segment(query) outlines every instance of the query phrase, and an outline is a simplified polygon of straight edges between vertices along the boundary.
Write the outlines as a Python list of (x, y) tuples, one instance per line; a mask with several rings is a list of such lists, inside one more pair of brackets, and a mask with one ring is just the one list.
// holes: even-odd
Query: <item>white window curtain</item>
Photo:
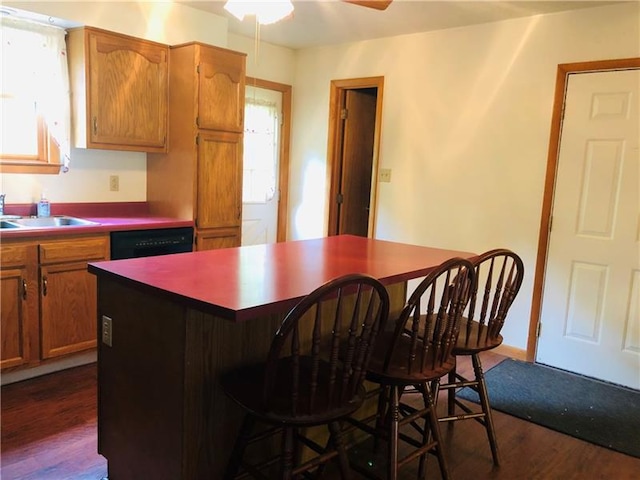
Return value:
[(277, 142), (279, 125), (278, 118), (278, 111), (276, 103), (252, 98), (246, 98), (245, 105), (245, 121), (243, 167), (243, 203), (265, 203), (271, 200), (276, 192), (276, 182), (278, 150)]
[(20, 98), (34, 100), (37, 113), (44, 118), (50, 135), (59, 147), (64, 172), (68, 171), (70, 158), (70, 95), (68, 65), (65, 39), (66, 31), (58, 27), (12, 18), (0, 17), (2, 49), (2, 72), (0, 90), (3, 94), (7, 93)]

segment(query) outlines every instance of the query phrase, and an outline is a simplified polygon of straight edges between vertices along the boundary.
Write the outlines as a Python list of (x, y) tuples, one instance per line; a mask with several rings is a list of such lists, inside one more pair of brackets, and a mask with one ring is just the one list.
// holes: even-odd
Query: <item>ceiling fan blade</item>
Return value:
[(393, 0), (343, 0), (344, 2), (366, 7), (375, 9), (380, 10), (384, 10), (391, 4)]

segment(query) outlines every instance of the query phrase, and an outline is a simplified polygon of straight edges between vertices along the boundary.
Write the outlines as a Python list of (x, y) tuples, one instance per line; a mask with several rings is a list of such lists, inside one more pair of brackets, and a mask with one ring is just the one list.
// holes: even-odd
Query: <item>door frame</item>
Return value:
[(245, 80), (245, 85), (248, 86), (261, 88), (280, 92), (282, 95), (282, 119), (280, 127), (280, 141), (278, 175), (278, 202), (276, 242), (283, 242), (287, 240), (288, 228), (288, 209), (289, 187), (291, 121), (292, 95), (292, 86), (271, 81), (247, 76)]
[(367, 77), (350, 79), (332, 80), (330, 88), (330, 103), (328, 136), (327, 181), (330, 186), (328, 197), (328, 222), (327, 231), (329, 236), (337, 235), (337, 228), (338, 208), (335, 200), (340, 188), (340, 166), (342, 146), (343, 126), (340, 113), (342, 107), (341, 100), (346, 90), (351, 90), (369, 88), (376, 88), (376, 114), (374, 132), (374, 139), (371, 180), (371, 189), (368, 231), (368, 237), (373, 237), (377, 214), (377, 210), (379, 154), (381, 130), (384, 77)]
[(544, 287), (551, 222), (551, 217), (553, 210), (553, 200), (555, 192), (557, 170), (567, 85), (570, 74), (635, 69), (640, 68), (640, 58), (619, 59), (559, 64), (557, 68), (555, 93), (551, 125), (543, 199), (533, 289), (532, 304), (527, 343), (526, 360), (530, 362), (535, 362), (539, 331), (543, 291)]

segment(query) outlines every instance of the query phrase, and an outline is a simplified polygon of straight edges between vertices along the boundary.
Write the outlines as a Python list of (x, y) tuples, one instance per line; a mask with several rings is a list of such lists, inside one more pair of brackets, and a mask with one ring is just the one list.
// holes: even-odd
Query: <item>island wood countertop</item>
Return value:
[(348, 273), (364, 273), (378, 278), (385, 286), (424, 276), (434, 267), (452, 257), (461, 256), (467, 258), (475, 255), (467, 252), (410, 245), (349, 235), (341, 235), (316, 239), (161, 256), (91, 263), (88, 268), (90, 273), (122, 280), (131, 285), (153, 290), (158, 294), (184, 305), (234, 321), (242, 321), (288, 310), (302, 297), (329, 280)]

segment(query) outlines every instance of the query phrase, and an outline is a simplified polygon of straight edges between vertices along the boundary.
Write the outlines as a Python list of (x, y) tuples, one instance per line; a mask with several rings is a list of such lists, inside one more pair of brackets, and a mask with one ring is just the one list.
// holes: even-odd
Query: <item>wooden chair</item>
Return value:
[[(454, 369), (449, 373), (447, 383), (440, 386), (441, 390), (447, 390), (447, 416), (439, 418), (439, 422), (451, 422), (459, 420), (474, 419), (482, 424), (486, 428), (494, 464), (499, 465), (500, 459), (485, 378), (479, 354), (484, 351), (495, 348), (501, 344), (503, 339), (500, 333), (510, 308), (522, 284), (524, 272), (523, 262), (518, 255), (507, 249), (494, 249), (472, 259), (476, 273), (477, 289), (473, 292), (469, 305), (467, 315), (463, 317), (459, 335), (453, 352), (456, 357), (466, 355), (471, 357), (474, 373), (474, 379), (465, 378)], [(479, 411), (460, 401), (456, 396), (456, 390), (468, 386), (477, 392), (480, 400), (480, 407)], [(456, 406), (464, 412), (456, 414)]]
[[(333, 459), (338, 459), (341, 477), (349, 480), (350, 475), (341, 422), (361, 406), (366, 394), (363, 384), (375, 341), (379, 333), (385, 326), (389, 309), (389, 298), (385, 287), (377, 280), (366, 275), (351, 274), (326, 283), (304, 298), (288, 313), (274, 337), (265, 363), (235, 370), (222, 378), (222, 385), (227, 395), (247, 412), (225, 472), (225, 479), (235, 478), (239, 472), (258, 478), (296, 478), (304, 472), (311, 472)], [(248, 445), (282, 433), (282, 450), (271, 458), (258, 463), (246, 461), (245, 450)], [(304, 435), (306, 427), (327, 425), (330, 433), (326, 444), (322, 445)], [(272, 426), (269, 430), (256, 433), (254, 428), (257, 421)], [(273, 442), (264, 444), (261, 452), (273, 448)]]
[[(386, 479), (397, 480), (400, 467), (415, 459), (420, 458), (419, 477), (424, 479), (426, 454), (431, 453), (437, 456), (442, 477), (446, 479), (450, 477), (441, 441), (435, 407), (439, 379), (454, 368), (455, 362), (453, 351), (462, 315), (466, 306), (475, 281), (472, 264), (466, 259), (454, 258), (445, 262), (428, 274), (412, 293), (396, 322), (394, 330), (381, 333), (367, 373), (367, 380), (379, 384), (378, 395), (378, 411), (375, 417), (375, 426), (371, 425), (373, 418), (357, 420), (350, 417), (350, 422), (373, 435), (376, 447), (379, 439), (387, 442)], [(415, 389), (422, 394), (422, 404), (416, 407), (401, 403), (400, 399), (405, 389)], [(353, 465), (359, 472), (370, 478), (379, 478), (379, 474), (368, 467)], [(399, 458), (399, 448), (401, 439), (410, 451)]]

